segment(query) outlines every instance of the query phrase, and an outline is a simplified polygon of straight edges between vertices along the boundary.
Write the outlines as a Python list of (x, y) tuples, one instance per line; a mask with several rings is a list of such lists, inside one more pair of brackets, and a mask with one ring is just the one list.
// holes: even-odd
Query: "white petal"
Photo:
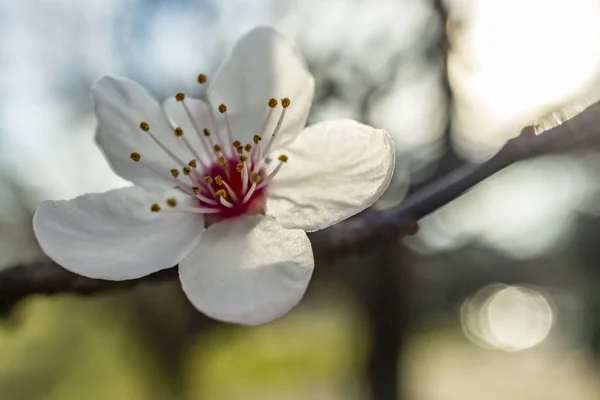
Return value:
[[(250, 143), (254, 134), (260, 133), (269, 110), (267, 104), (270, 98), (280, 99), (288, 96), (292, 105), (287, 109), (284, 122), (278, 136), (275, 148), (290, 142), (304, 128), (314, 93), (314, 79), (308, 70), (304, 59), (293, 42), (270, 28), (261, 27), (253, 30), (239, 40), (226, 60), (216, 74), (214, 80), (210, 83), (208, 93), (215, 108), (221, 103), (227, 104), (228, 112), (236, 121), (232, 122), (236, 138), (244, 143)], [(266, 130), (265, 140), (271, 135), (282, 109), (279, 105), (274, 111)]]
[[(289, 156), (289, 161), (284, 165), (269, 187), (269, 194), (267, 200), (267, 214), (273, 216), (285, 227), (312, 231), (325, 228), (358, 213), (373, 204), (381, 195), (389, 185), (393, 173), (395, 160), (393, 143), (388, 133), (351, 120), (338, 120), (318, 123), (306, 129), (289, 145), (281, 151)], [(273, 169), (279, 161), (275, 157), (269, 167)]]
[(138, 278), (163, 269), (175, 266), (188, 254), (198, 242), (204, 229), (204, 221), (201, 215), (156, 213), (150, 211), (151, 204), (165, 200), (162, 196), (178, 198), (180, 203), (186, 203), (190, 197), (184, 194), (166, 193), (159, 196), (149, 194), (139, 187), (128, 187), (103, 193), (87, 194), (68, 201), (45, 201), (39, 204), (33, 219), (33, 225), (36, 236), (44, 252), (57, 263), (68, 270), (86, 277), (113, 280), (122, 280)]
[[(183, 167), (165, 153), (139, 126), (142, 121), (146, 121), (150, 126), (150, 131), (172, 151), (185, 161), (189, 161), (191, 157), (173, 133), (163, 108), (142, 86), (129, 80), (105, 76), (97, 80), (92, 86), (92, 96), (98, 121), (96, 140), (115, 172), (124, 178), (143, 186), (165, 187), (174, 186), (173, 181), (169, 179), (169, 169)], [(166, 178), (162, 178), (140, 163), (135, 163), (129, 158), (132, 151), (141, 154), (143, 162), (151, 165), (163, 173)]]
[(205, 232), (199, 246), (186, 258), (181, 262), (179, 271), (183, 289), (194, 306), (200, 311), (213, 318), (224, 321), (249, 325), (257, 325), (266, 323), (284, 315), (300, 301), (311, 278), (314, 262), (311, 246), (306, 234), (300, 230), (286, 230), (271, 218), (256, 215), (226, 220), (209, 227)]

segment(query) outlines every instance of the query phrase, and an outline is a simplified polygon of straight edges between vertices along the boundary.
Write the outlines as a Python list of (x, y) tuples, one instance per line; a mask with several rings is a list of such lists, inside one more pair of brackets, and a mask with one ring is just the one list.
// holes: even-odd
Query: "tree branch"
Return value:
[[(577, 115), (557, 126), (542, 132), (532, 126), (525, 127), (520, 135), (508, 141), (498, 153), (485, 163), (465, 165), (425, 187), (394, 208), (381, 211), (368, 210), (355, 217), (324, 230), (309, 234), (315, 254), (320, 260), (333, 259), (355, 252), (360, 252), (416, 232), (418, 220), (440, 208), (490, 176), (516, 162), (541, 155), (584, 147), (600, 145), (600, 102), (596, 102)], [(109, 281), (86, 278), (67, 271), (51, 261), (42, 261), (36, 263), (17, 265), (0, 271), (0, 314), (9, 312), (19, 301), (32, 294), (44, 294), (71, 293), (81, 295), (88, 295), (118, 289), (130, 288), (142, 282), (156, 282), (177, 278), (177, 268), (173, 267), (136, 280), (122, 281)]]

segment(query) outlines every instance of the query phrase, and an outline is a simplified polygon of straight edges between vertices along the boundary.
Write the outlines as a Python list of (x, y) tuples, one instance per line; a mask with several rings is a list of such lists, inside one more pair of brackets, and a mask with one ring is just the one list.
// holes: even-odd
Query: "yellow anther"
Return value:
[(202, 73), (198, 75), (197, 79), (198, 83), (203, 84), (207, 82), (207, 76), (204, 74)]
[(179, 171), (176, 169), (171, 169), (170, 171), (172, 176), (174, 177), (172, 178), (177, 178), (179, 175)]
[(209, 136), (211, 135), (211, 131), (207, 128), (204, 128), (203, 130), (203, 134), (208, 137)]
[(262, 180), (261, 179), (260, 175), (254, 172), (250, 174), (250, 181), (253, 183), (258, 183)]
[(262, 139), (260, 135), (254, 135), (253, 140), (255, 144), (258, 144)]
[(183, 167), (182, 170), (183, 174), (187, 176), (188, 175), (189, 175), (191, 171), (190, 167), (186, 166), (187, 167)]
[(221, 176), (219, 175), (217, 175), (214, 179), (215, 183), (220, 186), (224, 185), (223, 184), (223, 180)]
[(227, 193), (225, 189), (220, 189), (215, 192), (215, 193), (217, 196), (222, 197), (226, 199), (227, 197)]
[(221, 152), (222, 150), (221, 146), (217, 144), (215, 144), (214, 147), (215, 152)]
[(290, 99), (286, 97), (286, 98), (281, 99), (282, 107), (285, 108), (289, 107), (291, 103)]
[(235, 140), (232, 144), (233, 146), (237, 148), (238, 147), (242, 145), (242, 144), (239, 140)]
[(192, 168), (196, 168), (197, 166), (197, 161), (193, 159), (188, 163), (188, 166)]
[(225, 113), (227, 110), (227, 106), (224, 104), (220, 104), (218, 107), (218, 111), (221, 113)]
[(150, 128), (149, 124), (147, 122), (143, 121), (142, 121), (139, 126), (142, 131), (148, 132)]
[(132, 152), (130, 155), (130, 158), (135, 162), (139, 162), (141, 158), (141, 156), (140, 154), (136, 152)]
[(161, 209), (160, 205), (156, 203), (152, 204), (150, 208), (151, 212), (159, 212)]
[(204, 180), (207, 184), (212, 184), (213, 182), (213, 178), (210, 176), (206, 176), (205, 175)]
[(226, 158), (222, 155), (218, 157), (218, 161), (220, 165), (225, 165), (226, 163)]
[(248, 157), (245, 155), (241, 155), (239, 158), (241, 162), (244, 162), (248, 160)]
[(201, 189), (197, 186), (192, 186), (192, 190), (195, 195), (199, 195), (201, 193)]
[(178, 127), (174, 129), (174, 135), (177, 137), (179, 137), (183, 136), (183, 129), (179, 127)]
[(177, 200), (174, 198), (168, 198), (166, 202), (169, 207), (174, 208), (177, 206)]
[(278, 102), (275, 98), (271, 98), (268, 102), (268, 106), (271, 108), (275, 108), (277, 106)]
[(242, 172), (244, 168), (244, 164), (242, 163), (238, 163), (236, 166), (236, 171), (238, 172)]
[(245, 152), (250, 152), (252, 149), (252, 145), (250, 144), (246, 144), (244, 148), (247, 151)]
[(288, 156), (284, 154), (283, 154), (278, 157), (278, 160), (284, 163), (286, 163), (288, 160)]
[(242, 146), (238, 146), (236, 149), (236, 150), (240, 155), (243, 154), (244, 150), (244, 147)]
[(185, 100), (185, 94), (181, 92), (180, 92), (175, 95), (175, 99), (180, 102)]

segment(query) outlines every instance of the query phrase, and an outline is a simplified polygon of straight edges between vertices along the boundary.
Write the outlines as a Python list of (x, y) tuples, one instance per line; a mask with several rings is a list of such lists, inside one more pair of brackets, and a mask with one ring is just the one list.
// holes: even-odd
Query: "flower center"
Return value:
[[(182, 105), (193, 128), (195, 134), (199, 136), (203, 152), (194, 147), (186, 137), (181, 127), (174, 127), (173, 132), (175, 136), (181, 139), (192, 157), (191, 161), (187, 162), (166, 146), (151, 130), (150, 124), (142, 121), (139, 126), (173, 161), (178, 167), (170, 170), (169, 175), (144, 162), (142, 155), (136, 152), (131, 153), (130, 158), (135, 162), (153, 171), (157, 174), (173, 180), (174, 185), (195, 198), (194, 206), (180, 206), (175, 198), (170, 198), (165, 202), (168, 208), (164, 209), (156, 202), (149, 207), (151, 212), (185, 212), (204, 215), (208, 224), (224, 219), (249, 214), (265, 213), (267, 186), (288, 159), (286, 155), (281, 155), (278, 159), (279, 163), (271, 173), (267, 175), (266, 165), (268, 155), (276, 136), (281, 128), (290, 101), (287, 97), (281, 100), (282, 110), (273, 131), (266, 144), (262, 144), (266, 128), (279, 102), (272, 97), (267, 103), (269, 110), (261, 134), (255, 134), (251, 143), (245, 143), (235, 140), (225, 104), (220, 104), (217, 109), (225, 121), (225, 132), (221, 132), (217, 123), (217, 116), (207, 91), (206, 96), (209, 113), (210, 124), (215, 131), (205, 127), (201, 129), (187, 104), (183, 93), (178, 93), (175, 97)], [(206, 83), (206, 75), (200, 74), (197, 79), (200, 84)]]

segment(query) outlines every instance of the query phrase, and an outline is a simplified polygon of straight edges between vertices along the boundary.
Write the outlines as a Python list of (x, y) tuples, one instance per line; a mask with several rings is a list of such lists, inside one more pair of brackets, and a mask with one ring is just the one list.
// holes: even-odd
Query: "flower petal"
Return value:
[[(309, 127), (300, 134), (295, 141), (282, 150), (290, 158), (269, 186), (269, 194), (267, 200), (267, 214), (274, 216), (285, 228), (298, 228), (308, 231), (323, 229), (360, 212), (374, 203), (388, 187), (393, 173), (395, 159), (393, 143), (388, 133), (351, 120), (338, 120), (322, 122)], [(274, 168), (277, 163), (276, 158), (269, 167)]]
[[(140, 187), (133, 186), (103, 193), (87, 194), (68, 201), (45, 201), (39, 204), (33, 219), (33, 225), (36, 236), (44, 252), (57, 263), (68, 270), (86, 277), (113, 280), (122, 280), (138, 278), (163, 269), (175, 266), (188, 254), (198, 242), (204, 229), (204, 221), (201, 215), (156, 213), (150, 212), (150, 204), (164, 200), (146, 192)], [(180, 203), (186, 203), (192, 197), (174, 191), (163, 195), (178, 198)]]
[[(260, 133), (265, 122), (269, 109), (267, 104), (270, 98), (282, 99), (287, 96), (292, 102), (286, 113), (285, 119), (273, 148), (279, 147), (291, 141), (304, 128), (314, 93), (314, 79), (308, 70), (304, 59), (294, 43), (271, 28), (261, 27), (253, 30), (239, 40), (226, 60), (219, 69), (209, 87), (208, 93), (215, 108), (221, 103), (226, 104), (232, 120), (233, 131), (237, 139), (245, 143), (250, 143), (254, 134)], [(274, 111), (265, 130), (265, 140), (270, 137), (282, 109), (280, 104)]]
[(199, 245), (181, 262), (179, 271), (183, 289), (191, 302), (198, 310), (213, 318), (224, 321), (249, 325), (257, 325), (266, 323), (284, 315), (300, 301), (311, 278), (314, 262), (311, 246), (306, 234), (300, 230), (286, 230), (271, 218), (256, 215), (222, 221), (209, 227), (206, 231)]
[[(124, 79), (106, 76), (97, 80), (92, 86), (92, 96), (98, 123), (96, 134), (96, 141), (104, 153), (114, 171), (124, 178), (142, 186), (163, 187), (170, 187), (174, 186), (168, 171), (173, 168), (183, 167), (171, 158), (151, 139), (149, 135), (140, 129), (140, 123), (145, 120), (150, 126), (150, 131), (166, 146), (186, 162), (191, 157), (181, 143), (175, 136), (164, 111), (159, 103), (141, 86), (134, 82)], [(142, 163), (134, 163), (130, 158), (131, 152), (136, 152), (142, 155)], [(147, 164), (164, 173), (163, 178), (142, 164)]]

